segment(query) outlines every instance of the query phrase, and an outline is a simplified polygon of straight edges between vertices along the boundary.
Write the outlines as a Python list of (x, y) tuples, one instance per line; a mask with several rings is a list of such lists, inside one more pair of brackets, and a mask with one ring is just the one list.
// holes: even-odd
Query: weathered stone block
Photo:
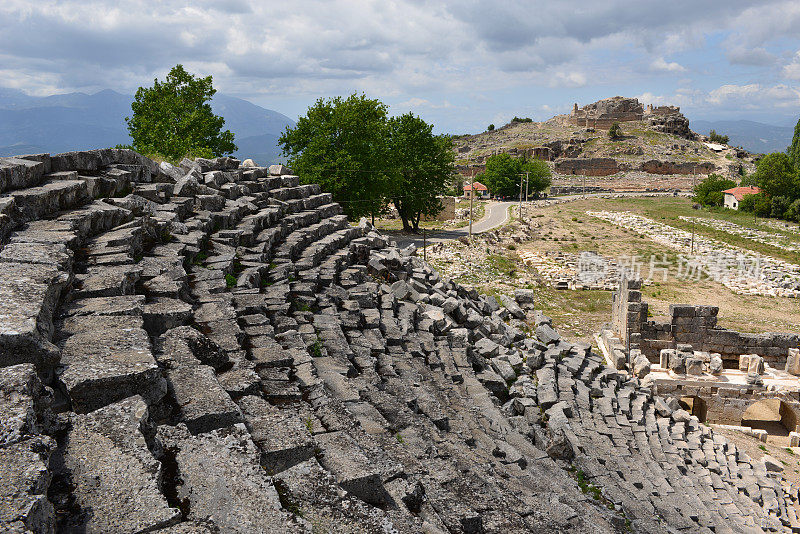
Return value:
[(167, 371), (167, 378), (169, 382), (169, 388), (181, 410), (182, 421), (193, 434), (205, 432), (232, 425), (241, 422), (241, 414), (239, 409), (224, 389), (219, 384), (211, 367), (182, 362), (175, 368)]
[(169, 506), (159, 487), (161, 465), (148, 450), (146, 442), (154, 432), (144, 400), (139, 397), (131, 397), (88, 414), (75, 416), (64, 450), (64, 464), (74, 485), (73, 494), (77, 505), (92, 512), (72, 518), (79, 523), (69, 526), (76, 531), (95, 532), (147, 532), (176, 523), (180, 520), (180, 511)]
[(254, 441), (262, 451), (261, 463), (268, 473), (275, 474), (283, 471), (314, 456), (314, 444), (309, 427), (299, 413), (290, 406), (283, 408), (274, 407), (261, 398), (253, 396), (246, 396), (240, 399), (238, 403), (244, 415), (245, 423)]
[(352, 438), (343, 431), (338, 431), (316, 436), (316, 440), (321, 452), (320, 463), (329, 471), (333, 473), (339, 485), (345, 490), (369, 504), (377, 505), (386, 504), (387, 494), (380, 476), (374, 465)]
[(176, 427), (159, 426), (158, 437), (164, 446), (165, 454), (177, 467), (177, 499), (187, 503), (188, 519), (205, 522), (212, 525), (216, 531), (243, 534), (255, 532), (267, 532), (279, 534), (297, 532), (299, 528), (281, 508), (277, 493), (260, 464), (260, 452), (242, 423), (193, 437), (183, 424)]
[(55, 516), (53, 507), (46, 497), (51, 480), (51, 474), (48, 468), (50, 456), (56, 445), (53, 439), (42, 436), (37, 436), (0, 448), (0, 530), (7, 532), (53, 533), (55, 528)]
[(62, 290), (66, 287), (69, 278), (67, 274), (45, 265), (14, 263), (4, 263), (0, 269), (0, 367), (22, 363), (33, 363), (41, 365), (52, 360), (57, 350), (50, 342), (53, 333), (52, 316)]
[(68, 338), (62, 351), (61, 360), (63, 368), (59, 377), (66, 387), (76, 412), (81, 413), (89, 412), (116, 401), (134, 395), (140, 395), (149, 403), (158, 402), (166, 392), (166, 384), (152, 355), (147, 333), (142, 328), (108, 328), (106, 329), (81, 331)]
[(787, 359), (786, 363), (785, 370), (789, 373), (796, 376), (800, 375), (800, 349), (790, 348), (788, 350)]

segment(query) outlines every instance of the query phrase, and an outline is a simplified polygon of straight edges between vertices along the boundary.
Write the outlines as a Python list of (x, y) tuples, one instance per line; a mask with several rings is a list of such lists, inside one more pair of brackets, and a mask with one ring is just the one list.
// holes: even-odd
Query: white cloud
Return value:
[[(780, 86), (779, 81), (800, 80), (800, 58), (788, 59), (779, 49), (790, 45), (793, 54), (800, 46), (800, 3), (790, 0), (727, 0), (724, 8), (694, 0), (673, 0), (669, 3), (628, 0), (553, 2), (522, 0), (458, 3), (435, 0), (397, 0), (389, 3), (372, 0), (295, 0), (289, 3), (276, 0), (137, 0), (119, 8), (113, 0), (3, 0), (0, 5), (0, 64), (3, 70), (0, 85), (37, 93), (110, 88), (128, 93), (164, 74), (179, 61), (201, 75), (213, 74), (216, 88), (264, 103), (281, 98), (311, 102), (315, 97), (363, 91), (401, 106), (450, 118), (466, 98), (488, 118), (501, 106), (513, 111), (545, 97), (554, 108), (570, 101), (589, 101), (589, 90), (597, 99), (630, 91), (666, 93), (664, 104), (722, 106), (736, 99), (790, 108), (796, 100), (793, 85)], [(694, 52), (698, 59), (692, 63), (669, 61), (678, 52)], [(516, 92), (516, 101), (501, 104), (501, 91)], [(665, 73), (675, 75), (664, 88)], [(713, 91), (698, 91), (695, 87), (718, 87)], [(567, 90), (587, 87), (574, 96)], [(685, 77), (689, 70), (693, 80), (674, 80)], [(759, 88), (746, 95), (751, 84)]]
[(676, 62), (668, 62), (662, 57), (657, 57), (651, 64), (651, 69), (655, 71), (660, 71), (665, 72), (676, 73), (685, 72), (686, 68)]
[(792, 61), (783, 66), (781, 73), (784, 78), (791, 80), (800, 80), (800, 51), (798, 51), (792, 59)]
[(565, 72), (556, 72), (550, 79), (550, 83), (551, 87), (559, 87), (576, 88), (585, 86), (587, 83), (587, 77), (583, 73), (574, 71), (569, 71)]

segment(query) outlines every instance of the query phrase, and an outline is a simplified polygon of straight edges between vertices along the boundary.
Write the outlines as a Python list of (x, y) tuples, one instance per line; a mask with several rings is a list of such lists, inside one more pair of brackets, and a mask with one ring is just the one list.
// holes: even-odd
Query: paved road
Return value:
[[(518, 204), (518, 201), (504, 202), (496, 202), (492, 201), (486, 204), (485, 216), (479, 221), (473, 223), (473, 234), (482, 233), (494, 229), (506, 223), (509, 218), (509, 207)], [(431, 231), (427, 233), (427, 244), (455, 239), (469, 234), (469, 227), (465, 227), (451, 230)], [(628, 197), (644, 196), (642, 192), (625, 192), (615, 193), (604, 192), (600, 193), (593, 193), (569, 195), (549, 198), (553, 200), (579, 200), (585, 197), (597, 197), (612, 194)], [(399, 247), (405, 247), (412, 243), (421, 248), (423, 244), (422, 235), (416, 236), (403, 235), (394, 237)], [(658, 193), (643, 193), (647, 195), (670, 197), (674, 194), (670, 192)]]
[[(498, 227), (506, 223), (509, 219), (509, 207), (518, 202), (488, 202), (485, 208), (485, 216), (479, 221), (473, 222), (472, 230), (473, 234), (482, 233)], [(462, 236), (469, 235), (469, 225), (465, 227), (451, 230), (431, 231), (427, 231), (427, 244), (456, 239)], [(394, 238), (400, 248), (405, 247), (412, 243), (419, 247), (423, 246), (423, 238), (421, 234), (417, 236), (398, 236)]]

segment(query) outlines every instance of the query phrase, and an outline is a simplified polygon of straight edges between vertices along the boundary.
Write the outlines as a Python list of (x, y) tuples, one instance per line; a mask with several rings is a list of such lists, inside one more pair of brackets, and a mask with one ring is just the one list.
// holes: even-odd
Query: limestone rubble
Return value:
[(243, 167), (231, 158), (184, 160), (179, 168), (154, 162), (126, 149), (0, 159), (0, 293), (0, 529), (12, 532), (489, 532), (741, 532), (786, 531), (797, 521), (780, 484), (780, 474), (751, 459), (695, 419), (673, 410), (637, 380), (607, 367), (590, 348), (563, 340), (548, 318), (538, 313), (531, 336), (505, 322), (529, 311), (536, 296), (525, 290), (503, 303), (442, 278), (410, 250), (399, 250), (365, 223), (351, 227), (329, 195), (278, 168)]

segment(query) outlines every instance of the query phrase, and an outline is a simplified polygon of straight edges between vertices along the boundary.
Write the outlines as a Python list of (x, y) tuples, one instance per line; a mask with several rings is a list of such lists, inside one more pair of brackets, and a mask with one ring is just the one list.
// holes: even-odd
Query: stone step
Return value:
[(177, 523), (181, 516), (180, 510), (171, 507), (159, 489), (162, 467), (149, 451), (146, 444), (152, 438), (155, 429), (149, 419), (147, 405), (141, 397), (130, 397), (88, 414), (74, 416), (63, 452), (65, 475), (73, 484), (72, 495), (77, 507), (92, 513), (74, 514), (62, 528), (71, 531), (98, 532), (147, 532)]
[(22, 157), (4, 157), (0, 158), (0, 193), (12, 190), (34, 187), (39, 185), (45, 172), (49, 172), (48, 166), (49, 162), (49, 157), (44, 161), (39, 161)]
[(10, 192), (8, 196), (13, 197), (21, 219), (25, 221), (32, 221), (62, 210), (71, 209), (87, 202), (90, 198), (87, 187), (85, 182), (80, 180), (53, 180), (31, 188)]
[(282, 510), (278, 494), (260, 464), (260, 452), (244, 425), (238, 424), (233, 426), (194, 436), (182, 425), (175, 427), (159, 426), (158, 437), (163, 444), (168, 461), (177, 467), (175, 476), (177, 499), (185, 504), (188, 520), (201, 521), (212, 526), (216, 532), (243, 533), (267, 532), (276, 534), (302, 532), (306, 530)]
[(299, 411), (290, 406), (279, 408), (270, 405), (264, 399), (254, 396), (247, 396), (239, 399), (238, 403), (244, 415), (246, 425), (254, 441), (262, 451), (261, 464), (268, 473), (277, 474), (299, 463), (314, 457), (314, 443), (311, 432), (313, 424), (310, 414), (304, 420)]
[(54, 532), (56, 520), (53, 506), (48, 500), (47, 494), (51, 481), (51, 473), (49, 469), (50, 457), (56, 445), (54, 440), (45, 436), (34, 436), (0, 448), (0, 528), (3, 532)]
[(57, 357), (57, 348), (50, 342), (53, 332), (53, 314), (61, 294), (68, 284), (69, 276), (56, 268), (41, 264), (5, 262), (0, 270), (0, 367), (25, 363), (34, 363), (38, 368), (54, 363), (53, 359)]
[(140, 395), (150, 404), (157, 402), (167, 393), (167, 385), (151, 352), (148, 334), (142, 327), (141, 317), (133, 316), (111, 317), (84, 316), (76, 322), (60, 353), (62, 369), (59, 376), (69, 395), (74, 410), (79, 413), (86, 413), (133, 395)]

